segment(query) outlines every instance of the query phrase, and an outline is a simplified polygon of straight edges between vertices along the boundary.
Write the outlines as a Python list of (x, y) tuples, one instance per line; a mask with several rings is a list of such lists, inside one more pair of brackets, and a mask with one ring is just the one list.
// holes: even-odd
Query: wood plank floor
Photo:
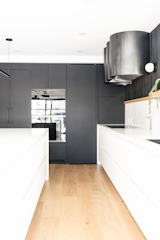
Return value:
[(74, 165), (52, 164), (50, 166), (50, 180), (45, 182), (42, 192), (25, 240), (146, 240), (132, 217), (126, 207), (101, 165)]

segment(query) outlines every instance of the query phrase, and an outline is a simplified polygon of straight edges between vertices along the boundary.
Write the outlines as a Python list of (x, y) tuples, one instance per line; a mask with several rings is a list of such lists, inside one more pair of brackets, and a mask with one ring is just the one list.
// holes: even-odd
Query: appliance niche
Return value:
[(66, 140), (66, 112), (65, 93), (65, 89), (32, 89), (31, 96), (32, 94), (31, 105), (31, 117), (32, 127), (35, 128), (49, 128), (49, 140), (52, 141), (61, 141), (65, 142)]

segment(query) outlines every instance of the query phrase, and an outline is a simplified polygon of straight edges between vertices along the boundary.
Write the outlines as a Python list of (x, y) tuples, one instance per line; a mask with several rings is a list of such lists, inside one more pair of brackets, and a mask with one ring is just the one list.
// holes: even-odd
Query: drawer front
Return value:
[(99, 133), (101, 134), (99, 135), (100, 147), (103, 147), (106, 152), (111, 156), (112, 155), (111, 148), (111, 137), (110, 133), (109, 133), (103, 129), (101, 127)]
[(110, 176), (111, 176), (110, 178), (113, 184), (117, 190), (123, 200), (124, 200), (126, 204), (127, 206), (128, 198), (128, 191), (127, 193), (128, 179), (129, 179), (125, 172), (112, 160), (111, 159), (110, 166)]
[(113, 135), (112, 136), (112, 154), (113, 152), (112, 156), (113, 160), (124, 170), (125, 170), (125, 160), (124, 156), (125, 150), (125, 144), (124, 140), (123, 140), (120, 138)]
[[(45, 166), (43, 169), (43, 176), (45, 173), (45, 179), (47, 172), (46, 160), (44, 161), (46, 153), (47, 143), (47, 137), (45, 136), (36, 144), (21, 158), (10, 168), (3, 175), (3, 184), (1, 190), (3, 194), (2, 194), (0, 210), (1, 213), (0, 218), (0, 223), (2, 227), (2, 231), (0, 231), (0, 239), (9, 240), (7, 239), (18, 239), (17, 237), (13, 238), (14, 224), (17, 220), (16, 221), (17, 212), (20, 207), (20, 204), (27, 195), (30, 188), (35, 179), (37, 173), (41, 167), (41, 166), (45, 164)], [(39, 191), (38, 188), (33, 191), (33, 196), (36, 196), (36, 191)], [(8, 225), (10, 229), (8, 232)]]
[(22, 199), (24, 198), (26, 193), (27, 193), (28, 189), (31, 184), (43, 161), (46, 156), (46, 152), (47, 146), (46, 136), (45, 135), (42, 139), (25, 154), (21, 161), (23, 161), (24, 165), (23, 163), (22, 173), (20, 179), (19, 178), (20, 183), (19, 190), (19, 198)]
[(160, 211), (160, 172), (159, 174), (160, 168), (160, 158), (146, 151), (135, 146), (132, 146), (130, 157), (131, 169), (131, 178), (135, 183), (142, 191), (158, 208)]
[(160, 212), (156, 206), (150, 201), (134, 183), (130, 180), (128, 183), (128, 204), (127, 206), (132, 215), (142, 231), (147, 239), (148, 240), (159, 240), (160, 238), (159, 224), (160, 222)]
[(101, 157), (100, 161), (105, 171), (110, 178), (110, 165), (111, 157), (107, 154), (103, 148), (101, 148)]
[[(45, 158), (40, 167), (33, 181), (28, 190), (27, 194), (26, 194), (24, 199), (19, 202), (19, 205), (16, 213), (15, 220), (13, 224), (14, 228), (13, 236), (12, 240), (17, 239), (15, 240), (20, 240), (25, 239), (27, 232), (33, 216), (39, 198), (46, 178), (46, 173), (47, 163), (46, 158)], [(20, 228), (18, 227), (21, 226)]]

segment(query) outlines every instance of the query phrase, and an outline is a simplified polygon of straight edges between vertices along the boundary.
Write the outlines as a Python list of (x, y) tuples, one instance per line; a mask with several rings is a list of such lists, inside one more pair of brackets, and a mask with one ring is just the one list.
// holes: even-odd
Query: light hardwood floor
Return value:
[(146, 240), (132, 217), (126, 207), (101, 165), (74, 165), (52, 164), (50, 167), (50, 180), (45, 183), (36, 209), (25, 240)]

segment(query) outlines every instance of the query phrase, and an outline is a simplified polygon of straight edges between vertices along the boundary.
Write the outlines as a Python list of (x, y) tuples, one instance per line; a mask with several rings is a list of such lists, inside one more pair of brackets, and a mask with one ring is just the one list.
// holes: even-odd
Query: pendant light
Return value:
[(10, 77), (9, 73), (9, 69), (10, 55), (10, 42), (13, 40), (11, 38), (7, 38), (6, 41), (8, 41), (8, 73), (7, 73), (2, 70), (0, 70), (0, 73), (6, 76), (6, 77)]

